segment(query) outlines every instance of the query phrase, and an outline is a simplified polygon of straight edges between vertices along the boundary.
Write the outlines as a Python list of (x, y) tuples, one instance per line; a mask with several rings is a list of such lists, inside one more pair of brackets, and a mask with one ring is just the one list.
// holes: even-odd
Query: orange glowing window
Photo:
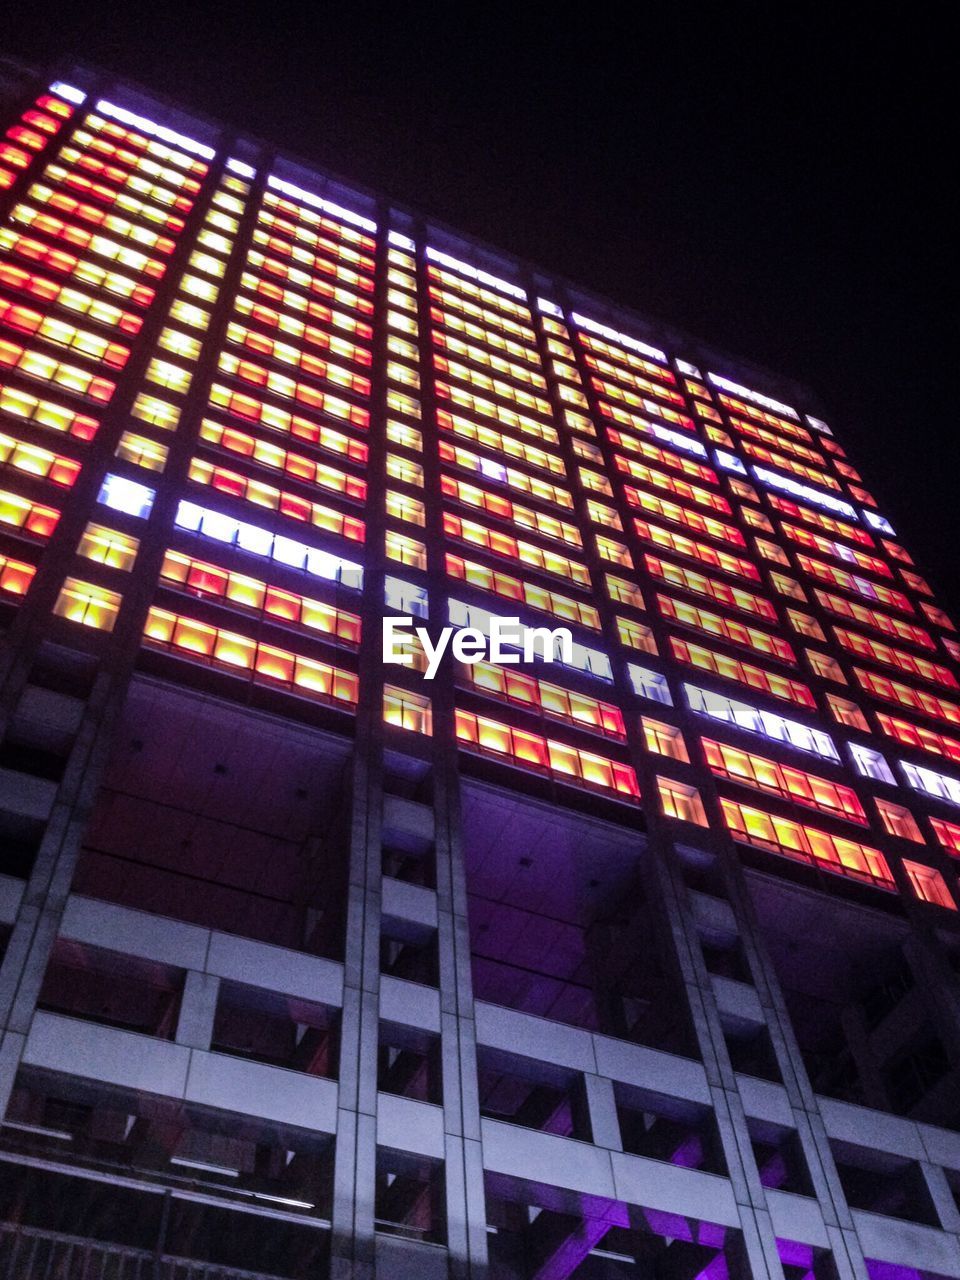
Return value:
[(817, 589), (815, 594), (820, 604), (831, 613), (876, 629), (891, 637), (904, 640), (930, 650), (935, 649), (935, 644), (929, 633), (919, 626), (904, 619), (896, 618), (857, 602), (848, 600), (833, 593)]
[(450, 576), (469, 583), (473, 586), (511, 600), (522, 601), (530, 607), (595, 630), (600, 630), (599, 614), (593, 606), (562, 595), (544, 587), (526, 582), (484, 565), (448, 553), (445, 558), (446, 570)]
[(918, 843), (923, 843), (923, 838), (915, 819), (910, 811), (904, 807), (874, 796), (874, 801), (881, 821), (885, 829), (890, 835)]
[(944, 756), (955, 763), (960, 764), (960, 742), (924, 726), (915, 725), (898, 717), (877, 711), (876, 716), (881, 729), (886, 735), (903, 744), (925, 751)]
[(914, 612), (913, 607), (907, 597), (892, 588), (862, 578), (839, 568), (814, 559), (802, 553), (798, 553), (797, 559), (802, 570), (810, 576), (859, 595), (864, 598), (910, 613)]
[(789, 622), (795, 631), (806, 638), (826, 643), (827, 638), (818, 621), (811, 616), (793, 608), (787, 608), (786, 612)]
[(935, 835), (940, 844), (951, 856), (960, 858), (960, 825), (935, 817), (931, 816), (929, 820)]
[(460, 672), (461, 682), (500, 699), (539, 711), (546, 716), (624, 742), (626, 735), (622, 716), (617, 707), (588, 696), (495, 664), (480, 661), (470, 665), (464, 664)]
[[(691, 510), (660, 496), (647, 493), (629, 486), (624, 486), (624, 493), (629, 504), (655, 514), (669, 521), (681, 524), (701, 534), (742, 547), (747, 545), (742, 533), (736, 527), (697, 511)], [(641, 522), (637, 521), (638, 533)]]
[(388, 558), (417, 569), (426, 570), (427, 566), (426, 548), (423, 543), (397, 531), (387, 530), (385, 536), (385, 547)]
[(792, 664), (796, 664), (796, 656), (790, 645), (784, 640), (734, 619), (722, 617), (692, 603), (657, 594), (656, 598), (661, 614), (672, 621), (695, 629)]
[(200, 439), (211, 445), (246, 458), (267, 468), (279, 471), (297, 480), (330, 490), (361, 502), (366, 500), (367, 486), (364, 480), (326, 464), (286, 450), (278, 445), (230, 427), (225, 427), (209, 419), (203, 419), (199, 433)]
[(870, 732), (868, 722), (860, 709), (854, 702), (832, 693), (827, 693), (826, 698), (834, 719), (845, 726), (865, 732)]
[(0, 433), (0, 466), (7, 466), (41, 478), (45, 478), (62, 487), (72, 487), (81, 469), (80, 463), (42, 448), (35, 446)]
[(842, 647), (861, 656), (898, 669), (913, 676), (954, 689), (959, 687), (956, 678), (950, 670), (925, 658), (917, 657), (909, 653), (843, 628), (834, 627), (835, 634)]
[(356, 674), (299, 654), (251, 639), (154, 606), (149, 612), (144, 638), (150, 646), (165, 649), (239, 674), (246, 673), (254, 683), (277, 684), (298, 695), (336, 705), (345, 704), (352, 710), (356, 705), (359, 681)]
[(7, 490), (0, 490), (0, 523), (42, 539), (48, 538), (55, 528), (60, 516), (60, 511)]
[(809, 773), (792, 766), (707, 738), (702, 738), (701, 743), (707, 765), (716, 776), (778, 795), (784, 799), (866, 826), (867, 818), (857, 794), (849, 787)]
[(634, 770), (628, 765), (549, 739), (458, 709), (455, 716), (456, 732), (459, 741), (467, 750), (506, 759), (522, 768), (534, 769), (558, 780), (603, 791), (634, 802), (639, 800), (639, 789)]
[(940, 872), (931, 867), (903, 859), (903, 866), (907, 873), (916, 896), (922, 901), (951, 910), (956, 911), (957, 906)]
[(726, 824), (735, 839), (797, 860), (820, 866), (825, 870), (867, 882), (884, 889), (894, 890), (895, 886), (892, 874), (883, 856), (879, 851), (852, 840), (834, 836), (791, 820), (721, 797), (720, 803)]
[(36, 571), (35, 566), (6, 556), (0, 553), (0, 591), (10, 595), (21, 596), (25, 594)]
[(954, 724), (960, 724), (960, 706), (920, 689), (915, 689), (884, 676), (855, 667), (854, 672), (861, 686), (867, 691), (882, 699), (895, 702), (932, 717)]
[(843, 684), (847, 683), (845, 675), (836, 659), (827, 654), (807, 648), (805, 654), (812, 671), (822, 679)]
[(623, 457), (618, 454), (614, 459), (618, 470), (652, 488), (666, 491), (683, 500), (707, 507), (726, 515), (732, 514), (730, 504), (721, 495), (691, 484), (681, 478), (668, 475), (637, 461)]
[(724, 582), (714, 580), (696, 571), (672, 563), (651, 555), (643, 555), (644, 563), (650, 574), (672, 585), (705, 596), (718, 603), (756, 615), (777, 626), (779, 621), (775, 608), (770, 602), (743, 589)]

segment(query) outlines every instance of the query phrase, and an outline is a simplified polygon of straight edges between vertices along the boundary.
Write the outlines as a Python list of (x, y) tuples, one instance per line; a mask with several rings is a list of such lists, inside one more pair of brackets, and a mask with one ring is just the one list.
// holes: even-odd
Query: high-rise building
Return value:
[[(209, 121), (82, 68), (41, 77), (3, 67), (0, 163), (0, 924), (0, 1275), (18, 1280), (238, 1280), (373, 1277), (389, 1280), (924, 1280), (960, 1276), (960, 882), (960, 638), (809, 392)], [(446, 627), (488, 630), (498, 617), (573, 636), (559, 660), (424, 663)], [(408, 666), (384, 663), (382, 620), (402, 616), (427, 632), (404, 643)]]

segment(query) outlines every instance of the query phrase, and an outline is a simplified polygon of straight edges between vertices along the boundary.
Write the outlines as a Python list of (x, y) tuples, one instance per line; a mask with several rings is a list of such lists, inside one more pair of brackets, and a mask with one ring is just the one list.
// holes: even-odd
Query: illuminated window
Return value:
[(956, 911), (957, 907), (939, 871), (931, 867), (904, 859), (902, 864), (907, 873), (916, 896), (922, 901)]
[(718, 603), (756, 615), (775, 625), (779, 622), (775, 608), (769, 601), (742, 588), (710, 578), (696, 571), (650, 555), (644, 555), (644, 564), (651, 575), (667, 582), (672, 585), (705, 596)]
[(734, 680), (779, 698), (785, 699), (815, 710), (816, 702), (809, 689), (799, 681), (754, 666), (671, 635), (670, 643), (674, 658), (721, 677)]
[(850, 788), (796, 768), (708, 738), (702, 738), (701, 742), (707, 765), (716, 776), (775, 794), (787, 800), (863, 825), (867, 825), (867, 819), (857, 794)]
[(246, 674), (256, 683), (278, 685), (298, 695), (336, 705), (342, 703), (353, 709), (357, 703), (358, 678), (355, 673), (231, 632), (217, 628), (188, 617), (154, 607), (149, 612), (144, 638), (150, 646), (169, 650), (194, 661), (201, 661), (238, 675)]
[(622, 715), (618, 708), (610, 704), (548, 682), (535, 679), (512, 669), (483, 661), (472, 664), (466, 664), (461, 668), (460, 681), (480, 691), (533, 710), (538, 710), (548, 717), (560, 720), (579, 728), (621, 741), (626, 737)]
[(689, 764), (689, 757), (682, 732), (678, 727), (646, 717), (641, 717), (641, 724), (646, 748), (651, 752), (684, 762)]
[(757, 537), (755, 541), (758, 554), (767, 560), (790, 568), (790, 559), (780, 546), (767, 539)]
[(155, 358), (150, 361), (144, 377), (162, 387), (180, 394), (185, 394), (192, 382), (192, 373), (170, 362)]
[(806, 638), (826, 643), (828, 639), (816, 619), (798, 610), (787, 608), (786, 613), (793, 629)]
[(658, 653), (656, 642), (651, 628), (634, 620), (617, 616), (616, 621), (619, 640), (622, 645), (654, 655)]
[(122, 598), (118, 593), (107, 590), (97, 585), (74, 578), (67, 577), (54, 605), (53, 612), (59, 616), (86, 626), (110, 632), (114, 627)]
[(447, 553), (445, 557), (446, 572), (451, 576), (464, 581), (477, 588), (511, 600), (522, 601), (531, 607), (571, 622), (577, 623), (596, 631), (600, 630), (599, 614), (593, 606), (560, 594), (540, 585), (526, 582), (488, 566)]
[(115, 474), (108, 473), (105, 477), (98, 494), (98, 502), (125, 514), (140, 518), (146, 518), (151, 512), (155, 496), (155, 490), (137, 482)]
[(362, 587), (363, 570), (361, 565), (298, 541), (187, 501), (180, 501), (175, 519), (177, 528), (235, 547), (241, 551), (278, 562), (296, 570), (358, 590)]
[(811, 576), (830, 583), (870, 600), (885, 604), (908, 613), (914, 612), (913, 607), (903, 594), (881, 584), (877, 584), (839, 568), (814, 559), (802, 553), (798, 553), (797, 560), (802, 570)]
[(615, 601), (641, 610), (645, 608), (644, 600), (639, 587), (634, 583), (609, 574), (605, 574), (605, 581), (610, 598)]
[(172, 431), (176, 429), (179, 422), (181, 412), (180, 408), (157, 397), (141, 392), (136, 398), (131, 409), (132, 416), (157, 428)]
[(848, 683), (839, 664), (832, 656), (808, 648), (804, 651), (812, 671), (822, 679), (844, 684)]
[[(613, 679), (611, 664), (605, 653), (574, 640), (571, 646), (569, 662), (564, 654), (562, 646), (550, 638), (550, 648), (553, 663), (571, 667), (609, 682)], [(495, 615), (480, 607), (451, 597), (448, 603), (448, 615), (451, 623), (459, 627), (474, 627), (489, 636)], [(544, 635), (544, 628), (529, 628), (521, 624), (524, 639), (529, 638), (533, 644), (535, 660), (539, 660), (546, 641), (537, 638)], [(519, 651), (525, 650), (524, 642), (512, 643), (504, 639), (500, 641), (505, 647)], [(547, 631), (545, 636), (550, 637), (552, 633)]]
[(901, 761), (900, 767), (909, 785), (916, 790), (934, 798), (945, 800), (949, 803), (960, 806), (960, 781), (927, 768)]
[(386, 460), (386, 472), (392, 479), (418, 487), (423, 487), (423, 470), (420, 465), (408, 459), (388, 452)]
[(854, 666), (854, 672), (858, 681), (863, 688), (878, 697), (897, 702), (914, 710), (954, 724), (960, 724), (960, 706), (920, 689), (916, 689), (881, 675)]
[(721, 571), (759, 582), (760, 572), (748, 559), (697, 541), (675, 531), (664, 529), (647, 521), (634, 519), (634, 531), (639, 538), (684, 556), (690, 557)]
[(945, 850), (953, 856), (960, 858), (960, 825), (930, 815), (929, 820), (936, 837)]
[(631, 663), (626, 667), (634, 690), (637, 695), (666, 705), (673, 705), (673, 701), (666, 678), (659, 672)]
[(40, 538), (46, 538), (52, 533), (60, 517), (60, 511), (6, 490), (0, 490), (0, 523), (7, 525)]
[(386, 509), (388, 514), (394, 518), (410, 522), (421, 526), (425, 525), (425, 509), (423, 503), (416, 499), (399, 491), (387, 490), (386, 497)]
[(931, 650), (935, 648), (934, 640), (923, 628), (903, 619), (893, 617), (855, 601), (848, 600), (833, 593), (817, 589), (815, 595), (822, 606), (828, 611), (883, 632), (892, 637), (902, 639)]
[(709, 825), (699, 792), (695, 787), (658, 775), (657, 782), (662, 812), (666, 816), (705, 827)]
[(770, 571), (770, 580), (775, 590), (780, 594), (805, 603), (807, 598), (803, 589), (798, 582), (789, 576), (775, 571)]
[(855, 766), (862, 776), (877, 781), (895, 785), (895, 779), (885, 759), (880, 753), (873, 749), (859, 744), (849, 743), (848, 749)]
[(410, 567), (426, 570), (427, 566), (426, 548), (423, 543), (396, 531), (387, 530), (385, 536), (385, 547), (388, 558), (395, 560)]
[(943, 756), (960, 765), (960, 742), (929, 728), (912, 724), (898, 717), (891, 716), (882, 712), (876, 712), (877, 719), (881, 729), (886, 735), (906, 745)]
[(430, 700), (426, 697), (410, 690), (389, 684), (384, 686), (383, 701), (383, 718), (385, 723), (410, 731), (432, 736), (432, 713)]
[(692, 711), (710, 718), (838, 763), (840, 756), (831, 738), (820, 730), (729, 697), (685, 683), (683, 687), (689, 705)]
[(639, 799), (639, 789), (634, 770), (628, 765), (552, 740), (461, 710), (456, 710), (456, 731), (458, 739), (468, 750), (508, 759), (517, 766), (547, 774), (557, 780), (604, 791), (634, 802)]
[(923, 843), (923, 838), (913, 816), (909, 810), (897, 804), (875, 797), (874, 802), (885, 830), (891, 835), (914, 842)]
[(868, 722), (859, 707), (853, 702), (832, 693), (827, 693), (826, 698), (834, 719), (845, 726), (865, 732), (870, 731)]
[(720, 801), (726, 823), (735, 839), (762, 848), (805, 862), (820, 866), (829, 871), (869, 882), (879, 887), (891, 890), (895, 887), (888, 865), (880, 852), (855, 841), (834, 836), (785, 818), (756, 809), (722, 797)]
[(11, 595), (20, 596), (25, 594), (36, 572), (36, 566), (12, 559), (0, 553), (0, 590)]
[(133, 567), (139, 547), (139, 539), (95, 523), (90, 522), (86, 526), (77, 548), (78, 554), (97, 562), (122, 570), (129, 571)]
[(835, 634), (842, 647), (879, 663), (892, 666), (911, 675), (951, 688), (958, 688), (957, 680), (949, 669), (927, 659), (918, 657), (894, 647), (839, 627), (834, 627)]
[(33, 422), (38, 426), (52, 429), (85, 441), (93, 440), (99, 425), (95, 419), (34, 395), (19, 388), (0, 384), (0, 411)]
[(167, 447), (153, 440), (126, 430), (122, 435), (115, 451), (116, 456), (134, 465), (153, 471), (160, 472), (164, 470), (168, 456)]
[(424, 618), (428, 617), (428, 607), (427, 592), (425, 588), (388, 575), (385, 580), (385, 590), (384, 595), (386, 607), (401, 614)]
[(920, 575), (906, 569), (899, 570), (904, 580), (911, 589), (917, 592), (928, 596), (933, 595), (933, 591), (928, 582)]
[(679, 624), (688, 626), (705, 633), (723, 638), (735, 644), (753, 649), (792, 664), (796, 664), (796, 657), (788, 642), (734, 619), (724, 618), (691, 603), (657, 594), (657, 602), (663, 616)]
[(951, 631), (955, 631), (956, 627), (944, 610), (925, 601), (921, 601), (920, 606), (923, 611), (930, 620), (934, 624)]

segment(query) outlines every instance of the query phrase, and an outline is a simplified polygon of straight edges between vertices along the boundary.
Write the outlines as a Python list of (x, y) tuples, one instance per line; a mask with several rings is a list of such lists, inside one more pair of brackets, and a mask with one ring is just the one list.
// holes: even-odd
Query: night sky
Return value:
[(280, 6), (155, 6), (150, 28), (118, 4), (21, 6), (5, 18), (0, 52), (40, 65), (62, 57), (81, 58), (278, 145), (644, 312), (660, 317), (731, 353), (808, 383), (906, 545), (960, 616), (960, 559), (951, 552), (958, 537), (954, 275), (957, 170), (953, 54), (932, 9), (898, 10), (898, 22), (860, 4), (842, 23), (827, 6), (744, 5), (522, 6), (328, 4), (315, 0), (289, 12)]

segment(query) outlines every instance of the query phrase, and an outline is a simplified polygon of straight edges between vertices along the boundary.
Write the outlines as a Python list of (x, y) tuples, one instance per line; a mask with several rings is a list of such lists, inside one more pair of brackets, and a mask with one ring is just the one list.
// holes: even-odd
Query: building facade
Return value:
[[(480, 1280), (930, 1280), (960, 1276), (960, 684), (960, 637), (808, 392), (214, 124), (81, 68), (42, 76), (11, 64), (0, 79), (0, 928), (0, 1276), (125, 1280), (359, 1277)], [(415, 640), (406, 666), (383, 663), (382, 618), (487, 631), (494, 616), (573, 634), (563, 662), (442, 664), (430, 681)]]

